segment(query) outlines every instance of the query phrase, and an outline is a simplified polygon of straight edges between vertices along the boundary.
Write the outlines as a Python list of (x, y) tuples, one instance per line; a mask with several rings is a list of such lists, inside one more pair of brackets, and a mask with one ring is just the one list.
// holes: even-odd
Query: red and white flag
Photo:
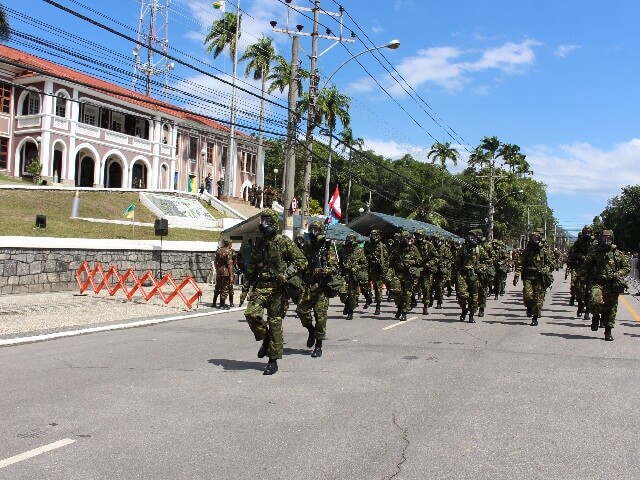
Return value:
[(340, 198), (340, 194), (338, 185), (337, 184), (335, 190), (329, 202), (329, 212), (328, 223), (331, 224), (336, 223), (342, 218), (341, 211)]

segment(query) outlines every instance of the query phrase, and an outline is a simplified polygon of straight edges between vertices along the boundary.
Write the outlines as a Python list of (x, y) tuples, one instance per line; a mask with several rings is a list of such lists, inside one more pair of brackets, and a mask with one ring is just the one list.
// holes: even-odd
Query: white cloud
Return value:
[[(484, 50), (464, 50), (451, 46), (435, 47), (421, 50), (414, 56), (406, 57), (395, 67), (414, 89), (424, 84), (435, 84), (452, 91), (461, 89), (472, 80), (472, 74), (492, 70), (507, 74), (523, 74), (535, 61), (535, 49), (540, 43), (533, 40), (526, 40), (520, 43), (508, 42), (500, 46)], [(353, 82), (349, 88), (356, 91), (372, 91), (374, 84), (366, 79)], [(391, 93), (402, 96), (405, 92), (387, 75), (382, 82)]]
[(577, 49), (581, 47), (577, 45), (559, 45), (557, 49), (554, 51), (554, 55), (560, 57), (560, 58), (564, 58)]
[(419, 146), (404, 144), (394, 141), (389, 141), (378, 139), (364, 138), (365, 149), (369, 149), (377, 154), (387, 158), (396, 159), (400, 158), (406, 154), (410, 154), (417, 159), (421, 156), (427, 157), (424, 149)]

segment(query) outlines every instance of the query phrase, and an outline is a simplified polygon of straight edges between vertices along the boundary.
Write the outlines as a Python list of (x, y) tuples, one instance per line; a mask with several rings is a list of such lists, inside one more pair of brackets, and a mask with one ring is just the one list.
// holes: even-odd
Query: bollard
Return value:
[(74, 196), (72, 205), (71, 218), (78, 218), (79, 210), (80, 199), (79, 198), (79, 191), (77, 190)]

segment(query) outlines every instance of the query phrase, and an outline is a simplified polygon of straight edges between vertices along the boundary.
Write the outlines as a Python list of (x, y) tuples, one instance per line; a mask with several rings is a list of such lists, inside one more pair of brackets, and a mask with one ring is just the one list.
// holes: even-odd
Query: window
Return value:
[(189, 158), (191, 162), (196, 162), (198, 158), (199, 155), (198, 148), (199, 139), (196, 137), (189, 137)]
[(206, 163), (211, 165), (212, 163), (213, 165), (213, 152), (214, 146), (211, 142), (207, 142), (206, 147)]
[(162, 140), (163, 144), (167, 145), (170, 141), (170, 136), (169, 129), (168, 125), (164, 124), (162, 128)]
[(0, 170), (6, 170), (8, 167), (8, 146), (9, 140), (8, 138), (0, 137)]
[(246, 173), (255, 174), (256, 172), (256, 155), (248, 152), (242, 152), (241, 157), (241, 171)]
[(92, 105), (84, 105), (84, 112), (82, 121), (86, 124), (97, 126), (98, 108)]
[(34, 92), (29, 92), (27, 96), (24, 101), (22, 109), (22, 115), (34, 115), (40, 113), (40, 97), (38, 93)]
[(112, 112), (111, 117), (111, 130), (118, 132), (123, 132), (123, 129), (125, 121), (125, 116), (121, 113), (116, 112)]
[(0, 81), (0, 107), (2, 113), (10, 113), (11, 89), (10, 85)]
[(180, 150), (180, 143), (181, 135), (178, 133), (176, 137), (175, 154), (176, 157), (180, 157), (179, 152), (180, 154), (179, 148)]
[(222, 150), (221, 160), (222, 164), (222, 168), (226, 168), (227, 167), (228, 159), (228, 147), (223, 145)]
[(55, 112), (55, 116), (65, 118), (66, 116), (66, 105), (67, 101), (66, 97), (62, 94), (60, 94), (56, 97)]

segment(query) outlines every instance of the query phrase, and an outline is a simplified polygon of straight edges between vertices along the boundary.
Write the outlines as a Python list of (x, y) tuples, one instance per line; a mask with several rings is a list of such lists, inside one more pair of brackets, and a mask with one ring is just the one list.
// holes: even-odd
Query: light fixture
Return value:
[(275, 28), (277, 25), (277, 21), (273, 20), (269, 22), (272, 28)]
[(400, 41), (396, 39), (392, 39), (386, 46), (386, 48), (388, 48), (394, 50), (400, 47)]
[(299, 31), (297, 32), (301, 32), (303, 30), (304, 26), (300, 24), (299, 24), (295, 26), (297, 27), (295, 28)]
[(133, 56), (136, 57), (139, 55), (140, 48), (141, 47), (137, 46), (133, 49)]

